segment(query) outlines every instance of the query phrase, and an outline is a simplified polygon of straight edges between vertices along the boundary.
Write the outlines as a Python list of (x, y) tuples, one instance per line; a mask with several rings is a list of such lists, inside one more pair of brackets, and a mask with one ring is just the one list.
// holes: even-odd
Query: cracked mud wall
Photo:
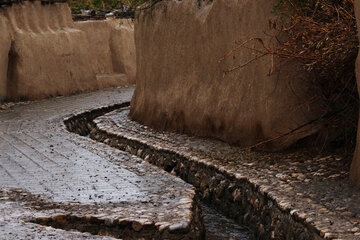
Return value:
[[(78, 23), (73, 23), (69, 7), (66, 3), (56, 3), (44, 5), (39, 1), (25, 1), (20, 4), (14, 4), (10, 7), (0, 7), (0, 25), (6, 25), (9, 29), (11, 40), (11, 50), (8, 49), (8, 42), (1, 44), (0, 53), (1, 58), (0, 67), (0, 93), (8, 99), (17, 99), (21, 98), (36, 99), (83, 92), (133, 83), (135, 79), (120, 81), (115, 77), (117, 73), (127, 74), (127, 72), (116, 72), (117, 66), (113, 64), (113, 53), (118, 54), (132, 50), (133, 45), (121, 52), (114, 46), (110, 49), (114, 27), (106, 21)], [(0, 38), (0, 42), (7, 41), (6, 35), (2, 32)], [(96, 78), (103, 73), (111, 76), (106, 78)], [(3, 72), (7, 72), (5, 80)], [(131, 40), (126, 40), (131, 44)], [(122, 20), (113, 20), (119, 22)]]
[[(198, 1), (188, 0), (158, 2), (153, 8), (138, 13), (135, 22), (135, 40), (137, 52), (137, 85), (131, 104), (131, 115), (135, 120), (159, 129), (175, 130), (201, 136), (212, 137), (243, 146), (250, 146), (264, 140), (276, 138), (272, 143), (261, 146), (265, 149), (278, 150), (287, 147), (299, 140), (317, 132), (322, 126), (307, 124), (322, 115), (319, 102), (309, 102), (314, 93), (311, 87), (311, 76), (305, 73), (302, 67), (293, 62), (283, 61), (275, 58), (275, 72), (268, 76), (272, 61), (271, 55), (250, 63), (245, 67), (224, 76), (224, 70), (246, 63), (254, 56), (254, 51), (243, 49), (219, 64), (219, 60), (239, 43), (252, 38), (262, 38), (267, 46), (277, 47), (274, 31), (269, 29), (269, 20), (275, 20), (272, 13), (274, 1), (265, 0), (217, 0), (198, 6)], [(303, 125), (299, 131), (281, 138), (277, 138)], [(252, 43), (247, 47), (259, 47)]]

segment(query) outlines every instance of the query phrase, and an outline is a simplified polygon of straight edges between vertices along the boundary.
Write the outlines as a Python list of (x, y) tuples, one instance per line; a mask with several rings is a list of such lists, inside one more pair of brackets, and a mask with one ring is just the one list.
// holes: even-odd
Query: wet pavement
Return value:
[(30, 222), (34, 215), (34, 209), (30, 208), (27, 203), (18, 199), (11, 198), (10, 196), (17, 192), (21, 194), (26, 194), (18, 190), (10, 190), (12, 191), (0, 190), (0, 238), (5, 240), (10, 239), (24, 239), (28, 240), (33, 239), (53, 239), (66, 240), (71, 239), (75, 240), (86, 239), (93, 240), (104, 239), (114, 239), (114, 238), (102, 236), (96, 236), (89, 233), (83, 233), (75, 231), (66, 231), (61, 229), (57, 229), (49, 226), (44, 226), (36, 224)]
[[(127, 232), (132, 231), (138, 237), (142, 233), (149, 237), (155, 231), (161, 236), (175, 232), (179, 229), (186, 229), (184, 236), (193, 237), (201, 231), (201, 224), (196, 222), (197, 218), (194, 187), (171, 175), (132, 155), (67, 131), (63, 123), (65, 118), (74, 114), (109, 105), (129, 101), (135, 87), (128, 87), (66, 97), (61, 97), (15, 106), (0, 112), (0, 239), (96, 239), (101, 238), (89, 234), (62, 230), (55, 228), (74, 229), (85, 232), (90, 230), (85, 226), (97, 222), (105, 229), (98, 229), (93, 233), (120, 237), (122, 233), (118, 228), (125, 226)], [(36, 222), (47, 226), (31, 223)]]
[[(63, 119), (94, 109), (129, 101), (135, 87), (128, 87), (72, 96), (18, 104), (8, 104), (0, 108), (0, 239), (112, 239), (111, 236), (120, 236), (124, 232), (141, 232), (147, 236), (159, 233), (160, 229), (174, 230), (186, 229), (194, 233), (202, 227), (191, 220), (196, 218), (195, 191), (194, 187), (139, 158), (133, 155), (67, 131), (63, 123)], [(242, 181), (247, 180), (259, 194), (267, 197), (268, 206), (274, 206), (288, 217), (316, 232), (323, 239), (360, 239), (360, 191), (348, 182), (349, 160), (347, 156), (323, 152), (318, 153), (305, 149), (283, 153), (266, 153), (248, 152), (218, 141), (152, 130), (128, 119), (128, 110), (121, 109), (98, 118), (94, 121), (99, 128), (127, 139), (150, 146), (155, 152), (164, 148), (167, 152), (173, 151), (179, 156), (187, 156), (193, 161)], [(206, 227), (207, 239), (252, 239), (247, 229), (238, 225), (204, 205), (204, 220)], [(229, 196), (230, 201), (238, 201), (239, 193), (230, 183), (228, 190), (233, 192)], [(254, 198), (250, 198), (251, 205), (256, 209), (263, 204)], [(281, 224), (275, 213), (269, 221), (277, 227)], [(201, 185), (210, 186), (201, 179)], [(120, 232), (118, 225), (126, 226)], [(211, 190), (216, 192), (221, 184)], [(264, 229), (272, 234), (273, 229)]]

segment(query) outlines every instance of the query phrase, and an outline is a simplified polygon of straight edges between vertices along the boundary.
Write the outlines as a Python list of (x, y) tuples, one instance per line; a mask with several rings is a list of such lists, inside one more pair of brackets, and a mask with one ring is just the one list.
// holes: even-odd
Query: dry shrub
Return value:
[(328, 128), (336, 128), (342, 130), (337, 140), (346, 140), (346, 143), (354, 143), (358, 116), (358, 106), (359, 102), (355, 74), (355, 63), (358, 51), (358, 44), (357, 29), (354, 8), (354, 0), (283, 0), (278, 3), (275, 9), (282, 22), (280, 31), (288, 36), (287, 40), (283, 42), (277, 52), (282, 53), (286, 53), (288, 56), (296, 58), (303, 63), (306, 70), (313, 73), (315, 77), (313, 86), (317, 88), (318, 95), (317, 97), (322, 99), (325, 104), (324, 109), (324, 115), (326, 122)]
[[(284, 59), (286, 61), (295, 59), (303, 64), (305, 70), (312, 73), (314, 77), (312, 86), (316, 89), (317, 95), (303, 101), (309, 103), (320, 99), (323, 104), (323, 116), (318, 119), (326, 128), (336, 130), (335, 142), (331, 137), (331, 143), (340, 143), (353, 146), (356, 140), (356, 131), (358, 116), (359, 102), (355, 74), (355, 63), (358, 51), (358, 42), (356, 22), (354, 10), (354, 0), (278, 0), (273, 10), (278, 20), (269, 22), (270, 28), (276, 30), (276, 38), (280, 45), (274, 49), (266, 46), (262, 40), (257, 38), (251, 39), (241, 43), (226, 55), (220, 61), (242, 49), (251, 49), (248, 45), (255, 40), (260, 48), (254, 49), (254, 57), (241, 65), (234, 66), (226, 70), (223, 74), (228, 74), (258, 59), (267, 55)], [(270, 66), (270, 75), (277, 66)], [(272, 140), (264, 140), (264, 144)], [(295, 131), (289, 131), (285, 136)], [(274, 139), (283, 137), (279, 136)]]

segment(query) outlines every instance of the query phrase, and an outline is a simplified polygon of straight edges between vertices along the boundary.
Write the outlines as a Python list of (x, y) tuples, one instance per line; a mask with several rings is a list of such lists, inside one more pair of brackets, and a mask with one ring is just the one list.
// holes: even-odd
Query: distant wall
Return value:
[(111, 20), (108, 22), (111, 27), (112, 31), (110, 42), (110, 46), (112, 53), (112, 60), (115, 72), (125, 72), (128, 77), (130, 82), (135, 83), (136, 71), (136, 55), (134, 37), (134, 25), (133, 20), (127, 19), (121, 20)]
[(134, 29), (133, 20), (129, 19), (110, 19), (105, 21), (91, 21), (75, 22), (75, 28), (79, 29), (87, 33), (87, 37), (90, 42), (96, 46), (102, 46), (89, 49), (96, 56), (100, 56), (97, 60), (100, 64), (105, 58), (107, 66), (111, 66), (113, 71), (119, 73), (126, 73), (131, 83), (135, 83), (136, 67), (136, 56), (134, 38)]
[[(268, 139), (275, 139), (261, 147), (266, 149), (275, 150), (287, 147), (304, 137), (314, 134), (320, 129), (320, 125), (306, 124), (322, 115), (319, 102), (309, 101), (315, 95), (311, 86), (311, 77), (300, 66), (293, 62), (282, 62), (274, 57), (275, 73), (268, 74), (272, 64), (272, 59), (270, 55), (250, 63), (246, 66), (224, 76), (224, 70), (247, 62), (253, 57), (255, 52), (245, 48), (220, 63), (220, 59), (240, 42), (253, 38), (261, 38), (267, 46), (277, 47), (274, 31), (269, 29), (269, 20), (274, 19), (272, 13), (274, 1), (265, 0), (219, 0), (206, 2), (199, 8), (198, 1), (190, 0), (176, 1), (172, 0), (158, 3), (154, 8), (138, 13), (135, 22), (135, 39), (137, 51), (137, 85), (131, 104), (131, 116), (136, 120), (159, 129), (175, 130), (201, 136), (213, 137), (242, 146), (249, 146)], [(303, 125), (306, 126), (285, 137), (277, 138)], [(248, 47), (259, 47), (254, 41)]]
[[(114, 54), (123, 54), (135, 58), (135, 54), (127, 53), (134, 51), (133, 38), (129, 34), (128, 39), (124, 39), (128, 44), (128, 48), (122, 48), (120, 52), (116, 45), (111, 45), (113, 35), (118, 35), (115, 25), (120, 24), (123, 20), (75, 23), (72, 20), (70, 10), (66, 3), (43, 4), (39, 1), (26, 1), (20, 4), (14, 4), (10, 7), (0, 7), (0, 27), (4, 20), (9, 28), (11, 39), (10, 49), (8, 39), (2, 29), (0, 37), (0, 43), (5, 42), (4, 47), (1, 43), (0, 50), (1, 57), (0, 64), (0, 93), (8, 99), (15, 99), (22, 97), (29, 99), (37, 99), (60, 95), (64, 95), (133, 83), (134, 77), (127, 78), (127, 74), (132, 72), (118, 66), (124, 64), (123, 62), (113, 62)], [(7, 73), (5, 79), (3, 72)], [(8, 62), (5, 60), (9, 56)], [(125, 71), (117, 71), (120, 69)]]

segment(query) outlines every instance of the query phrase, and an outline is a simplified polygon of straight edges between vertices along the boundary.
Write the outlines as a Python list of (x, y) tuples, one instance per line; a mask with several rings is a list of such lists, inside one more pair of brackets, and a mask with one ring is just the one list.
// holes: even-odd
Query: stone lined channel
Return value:
[[(246, 227), (240, 225), (233, 220), (228, 218), (215, 209), (214, 207), (202, 201), (201, 205), (203, 216), (204, 223), (206, 234), (205, 238), (208, 240), (220, 240), (224, 239), (239, 240), (250, 240), (255, 239), (254, 234)], [(112, 111), (120, 108), (124, 108), (124, 105), (130, 105), (125, 103), (122, 104), (109, 106), (94, 110), (85, 112), (68, 118), (64, 121), (65, 125), (70, 132), (76, 133), (82, 136), (91, 137), (91, 132), (95, 130), (95, 125), (93, 121), (96, 118)], [(100, 140), (95, 138), (95, 140)], [(167, 170), (166, 168), (163, 169)]]
[(233, 220), (226, 217), (222, 214), (213, 208), (206, 204), (203, 201), (200, 205), (203, 213), (205, 230), (205, 236), (207, 240), (221, 240), (225, 239), (236, 240), (250, 240), (254, 239), (254, 237), (247, 227), (242, 226), (238, 224)]

